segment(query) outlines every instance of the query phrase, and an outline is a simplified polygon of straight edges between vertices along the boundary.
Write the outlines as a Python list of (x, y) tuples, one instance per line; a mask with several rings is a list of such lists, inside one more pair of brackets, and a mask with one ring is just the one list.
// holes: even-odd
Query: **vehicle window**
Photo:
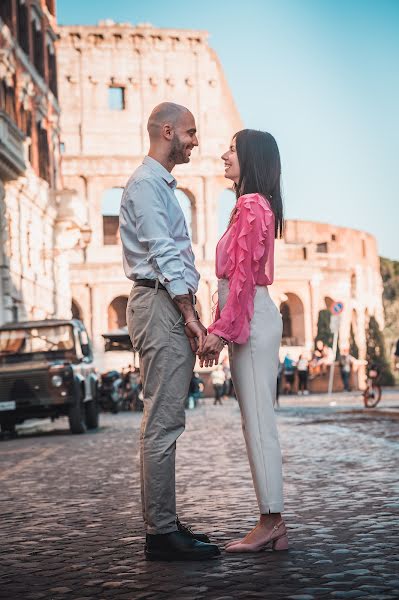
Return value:
[(0, 356), (11, 355), (16, 355), (49, 352), (60, 352), (69, 350), (73, 350), (74, 346), (72, 327), (67, 325), (62, 326), (44, 327), (0, 331)]

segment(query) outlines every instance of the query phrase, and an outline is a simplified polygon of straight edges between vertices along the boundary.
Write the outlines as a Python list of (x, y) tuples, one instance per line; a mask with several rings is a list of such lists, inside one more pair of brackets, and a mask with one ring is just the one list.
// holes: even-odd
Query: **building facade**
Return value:
[[(185, 104), (196, 116), (200, 146), (194, 152), (190, 164), (177, 167), (174, 172), (180, 189), (180, 199), (191, 229), (196, 262), (200, 272), (199, 307), (205, 324), (211, 321), (215, 297), (214, 253), (218, 237), (218, 204), (228, 185), (222, 174), (220, 157), (234, 132), (243, 127), (217, 57), (208, 44), (206, 32), (159, 29), (146, 25), (117, 24), (106, 20), (97, 26), (60, 27), (57, 49), (62, 138), (62, 168), (64, 183), (77, 191), (86, 211), (86, 219), (92, 231), (92, 237), (85, 253), (76, 253), (71, 267), (73, 312), (84, 319), (91, 332), (98, 352), (104, 348), (101, 333), (124, 326), (126, 305), (131, 285), (124, 275), (121, 263), (121, 247), (118, 232), (118, 209), (121, 190), (134, 169), (140, 164), (148, 148), (146, 123), (153, 106), (166, 100)], [(289, 220), (286, 227), (284, 239), (276, 243), (276, 281), (270, 291), (283, 316), (284, 327), (283, 342), (296, 355), (304, 349), (310, 350), (317, 332), (318, 311), (328, 308), (333, 300), (341, 300), (345, 306), (340, 325), (340, 346), (348, 344), (351, 325), (362, 357), (365, 351), (365, 330), (368, 316), (374, 314), (383, 325), (382, 287), (376, 243), (372, 235), (351, 229), (324, 224)]]
[(0, 7), (0, 323), (16, 320), (45, 318), (70, 314), (71, 295), (68, 274), (68, 251), (81, 242), (81, 221), (76, 195), (62, 188), (59, 157), (60, 109), (58, 101), (55, 45), (56, 35), (55, 0), (1, 0)]
[(87, 210), (87, 218), (93, 233), (84, 260), (80, 256), (72, 268), (72, 289), (75, 313), (84, 316), (91, 331), (96, 349), (104, 348), (101, 334), (125, 323), (126, 300), (131, 286), (121, 268), (121, 249), (118, 233), (118, 201), (111, 210), (106, 204), (114, 189), (119, 193), (134, 170), (141, 162), (149, 147), (146, 125), (152, 107), (163, 101), (172, 101), (186, 105), (196, 117), (200, 147), (194, 151), (191, 162), (174, 170), (182, 198), (190, 215), (193, 246), (202, 279), (198, 297), (200, 309), (206, 322), (210, 319), (211, 298), (214, 291), (214, 251), (218, 233), (217, 214), (217, 200), (226, 183), (221, 167), (220, 157), (233, 133), (243, 127), (216, 55), (209, 46), (205, 32), (157, 29), (148, 25), (136, 26), (105, 22), (98, 26), (60, 27), (57, 48), (59, 70), (58, 83), (60, 92), (62, 141), (62, 172), (66, 185), (77, 190)]
[(321, 223), (294, 220), (287, 221), (283, 240), (277, 241), (276, 248), (276, 280), (269, 290), (283, 317), (283, 346), (290, 347), (292, 355), (297, 356), (303, 350), (311, 351), (316, 336), (319, 312), (330, 308), (333, 302), (341, 301), (344, 306), (339, 325), (339, 343), (341, 348), (349, 346), (351, 327), (361, 358), (365, 358), (366, 344), (365, 333), (370, 315), (375, 316), (382, 327), (384, 323), (382, 300), (382, 281), (380, 273), (378, 250), (375, 239), (372, 235), (358, 230)]

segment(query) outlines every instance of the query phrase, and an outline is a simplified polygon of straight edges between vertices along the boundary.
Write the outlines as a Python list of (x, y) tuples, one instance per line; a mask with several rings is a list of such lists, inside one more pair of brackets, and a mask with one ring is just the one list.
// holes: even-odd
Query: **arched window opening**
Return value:
[(72, 300), (71, 306), (72, 318), (74, 319), (78, 319), (82, 321), (83, 321), (81, 308), (80, 307), (77, 302), (73, 299)]
[(280, 310), (283, 321), (283, 332), (282, 341), (283, 345), (292, 346), (303, 346), (305, 343), (305, 332), (304, 309), (301, 299), (295, 294), (289, 292), (284, 295), (285, 299), (280, 306)]
[(330, 297), (326, 296), (324, 299), (327, 310), (330, 310), (332, 305), (334, 304), (334, 300)]
[(280, 307), (280, 312), (282, 316), (283, 324), (283, 330), (282, 335), (283, 339), (291, 338), (292, 336), (292, 324), (291, 319), (290, 308), (288, 302), (283, 302)]
[(193, 243), (197, 243), (197, 220), (195, 199), (194, 195), (190, 191), (186, 189), (182, 189), (178, 188), (175, 193), (183, 212), (186, 222), (189, 235)]
[(128, 299), (127, 296), (117, 296), (111, 303), (108, 308), (108, 327), (109, 331), (121, 328), (126, 326), (126, 311)]
[(119, 227), (119, 216), (120, 204), (123, 191), (123, 188), (115, 187), (104, 191), (102, 199), (103, 232), (103, 245), (116, 245), (120, 242)]

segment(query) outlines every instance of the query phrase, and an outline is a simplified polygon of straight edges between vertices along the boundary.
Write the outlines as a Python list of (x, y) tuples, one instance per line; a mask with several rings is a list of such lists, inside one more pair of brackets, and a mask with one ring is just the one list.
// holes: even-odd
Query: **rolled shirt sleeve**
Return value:
[(166, 288), (171, 297), (190, 293), (185, 279), (185, 267), (178, 248), (171, 234), (169, 224), (169, 218), (165, 200), (150, 179), (143, 179), (132, 183), (127, 192), (127, 200), (125, 208), (121, 214), (120, 225), (121, 237), (128, 252), (129, 229), (134, 227), (137, 233), (137, 238), (148, 250), (147, 260), (158, 275), (158, 279)]

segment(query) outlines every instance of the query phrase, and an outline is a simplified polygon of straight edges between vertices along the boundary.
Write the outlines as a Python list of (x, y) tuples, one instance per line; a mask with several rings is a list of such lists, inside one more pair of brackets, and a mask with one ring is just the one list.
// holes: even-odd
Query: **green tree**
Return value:
[(388, 354), (389, 356), (394, 349), (399, 336), (399, 261), (394, 261), (380, 256), (380, 266), (383, 283), (383, 300), (385, 319), (384, 337)]
[(350, 330), (349, 351), (352, 356), (357, 359), (359, 358), (359, 349), (357, 345), (356, 341), (352, 324), (351, 323)]
[(383, 334), (380, 329), (377, 320), (371, 315), (366, 335), (366, 359), (368, 362), (368, 366), (375, 365), (380, 372), (381, 385), (394, 385), (394, 378), (391, 371), (390, 366), (386, 357), (384, 338)]
[(315, 339), (315, 345), (317, 340), (321, 340), (325, 344), (330, 347), (332, 347), (333, 339), (333, 335), (330, 328), (330, 322), (331, 314), (329, 310), (324, 309), (319, 311), (318, 321), (317, 326), (317, 335)]

